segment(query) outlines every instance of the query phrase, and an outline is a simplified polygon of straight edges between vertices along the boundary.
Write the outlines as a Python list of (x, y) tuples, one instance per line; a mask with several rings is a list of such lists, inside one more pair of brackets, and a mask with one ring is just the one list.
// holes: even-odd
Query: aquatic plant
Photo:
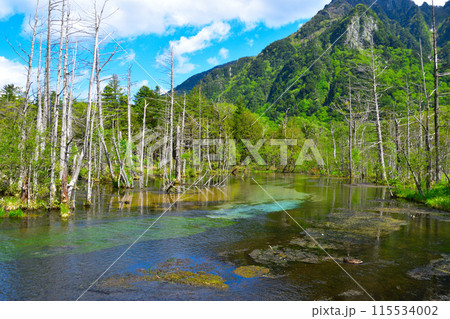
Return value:
[(0, 207), (7, 211), (18, 210), (16, 209), (27, 210), (32, 210), (47, 209), (49, 204), (45, 201), (40, 199), (30, 199), (27, 201), (22, 201), (19, 197), (11, 196), (9, 197), (4, 197), (0, 199)]
[(381, 216), (375, 213), (363, 212), (352, 213), (350, 212), (340, 212), (328, 216), (323, 220), (313, 222), (315, 227), (326, 229), (325, 233), (328, 234), (328, 230), (335, 230), (357, 235), (374, 238), (387, 235), (387, 234), (398, 230), (404, 225), (408, 223), (404, 220), (400, 220), (387, 216)]
[(146, 275), (145, 275), (140, 278), (144, 281), (161, 281), (198, 287), (208, 287), (220, 289), (227, 289), (228, 285), (224, 283), (224, 279), (222, 277), (202, 271), (195, 272), (183, 270), (176, 270), (178, 269), (170, 270), (157, 269), (155, 270), (149, 270)]
[[(19, 233), (15, 230), (7, 230), (0, 232), (0, 261), (10, 260), (14, 258), (14, 252), (20, 252), (22, 256), (35, 257), (43, 257), (68, 254), (91, 252), (131, 243), (136, 238), (136, 234), (142, 233), (157, 218), (124, 219), (88, 225), (83, 222), (79, 222), (69, 229), (61, 225), (39, 232), (27, 232)], [(159, 220), (141, 240), (152, 240), (184, 237), (200, 233), (212, 228), (226, 227), (235, 224), (229, 220), (217, 220), (205, 217), (197, 217), (193, 218), (173, 216), (166, 216)]]
[(60, 215), (62, 218), (66, 218), (70, 216), (70, 208), (68, 204), (66, 203), (61, 203), (60, 206)]
[(291, 246), (282, 247), (276, 246), (270, 246), (265, 249), (256, 249), (252, 251), (249, 255), (255, 262), (263, 264), (271, 264), (279, 266), (284, 266), (291, 262), (298, 262), (310, 264), (317, 264), (331, 259), (320, 252), (312, 252), (305, 250), (291, 247)]
[(446, 277), (450, 275), (450, 254), (442, 254), (442, 258), (430, 261), (428, 265), (424, 267), (419, 267), (412, 270), (407, 273), (409, 277), (419, 280), (430, 280), (436, 277)]
[(248, 266), (242, 266), (237, 268), (233, 271), (235, 274), (245, 278), (250, 278), (263, 277), (268, 275), (270, 271), (268, 268), (260, 266), (252, 265)]
[(299, 207), (303, 201), (297, 200), (292, 200), (290, 201), (280, 201), (277, 203), (268, 203), (256, 205), (241, 205), (230, 208), (226, 208), (213, 211), (211, 214), (207, 215), (207, 217), (221, 219), (244, 219), (253, 217), (259, 214), (263, 214), (280, 211), (293, 209)]
[(22, 218), (24, 216), (24, 212), (20, 209), (16, 209), (16, 210), (9, 211), (8, 213), (8, 217), (11, 218)]
[(217, 275), (197, 269), (199, 265), (190, 265), (191, 259), (182, 259), (172, 258), (158, 265), (153, 269), (142, 269), (138, 270), (139, 274), (132, 274), (116, 275), (105, 279), (102, 283), (103, 286), (112, 287), (129, 288), (134, 283), (143, 282), (158, 281), (191, 286), (198, 287), (206, 287), (218, 289), (227, 289), (228, 287), (223, 278)]

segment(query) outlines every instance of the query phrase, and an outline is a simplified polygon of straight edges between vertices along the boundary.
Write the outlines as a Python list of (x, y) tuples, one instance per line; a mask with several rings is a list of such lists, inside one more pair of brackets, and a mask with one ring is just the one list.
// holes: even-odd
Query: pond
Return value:
[[(449, 300), (450, 293), (450, 214), (427, 209), (415, 204), (390, 199), (386, 188), (365, 184), (349, 185), (346, 180), (296, 175), (269, 174), (231, 178), (222, 187), (190, 190), (177, 201), (178, 195), (163, 194), (154, 187), (142, 190), (114, 191), (108, 186), (95, 186), (91, 208), (83, 207), (84, 194), (82, 189), (77, 192), (76, 212), (65, 220), (55, 213), (44, 213), (37, 217), (0, 220), (0, 300), (75, 300), (82, 295), (81, 300), (368, 300), (372, 297), (377, 300)], [(115, 261), (114, 265), (84, 294), (85, 290)], [(143, 232), (147, 231), (122, 257), (117, 259)], [(363, 263), (349, 264), (354, 260)]]

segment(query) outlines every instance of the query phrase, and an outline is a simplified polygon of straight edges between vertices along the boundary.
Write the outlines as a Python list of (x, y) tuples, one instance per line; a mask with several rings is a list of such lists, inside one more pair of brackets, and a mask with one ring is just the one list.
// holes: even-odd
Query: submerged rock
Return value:
[(109, 288), (132, 288), (134, 284), (140, 281), (141, 276), (134, 274), (127, 274), (123, 275), (114, 275), (109, 277), (105, 279), (101, 282), (101, 286)]
[(444, 277), (450, 275), (450, 254), (442, 254), (443, 258), (431, 261), (428, 266), (416, 268), (412, 270), (407, 273), (409, 277), (419, 280), (430, 280), (434, 277)]
[(250, 265), (252, 266), (243, 266), (236, 268), (233, 272), (238, 275), (245, 278), (250, 278), (263, 277), (269, 274), (270, 270), (268, 268), (260, 266)]
[(229, 287), (224, 283), (224, 279), (220, 276), (209, 273), (202, 271), (195, 272), (183, 270), (176, 269), (172, 270), (166, 270), (158, 269), (156, 270), (149, 270), (145, 275), (141, 277), (142, 281), (162, 281), (172, 283), (188, 285), (198, 287), (208, 287), (220, 289), (226, 289)]
[(343, 211), (328, 215), (324, 220), (318, 221), (312, 221), (315, 228), (319, 228), (324, 230), (323, 233), (325, 237), (332, 231), (343, 232), (352, 235), (360, 236), (368, 238), (378, 238), (389, 234), (395, 231), (400, 230), (402, 226), (407, 224), (407, 221), (395, 219), (391, 217), (369, 212), (347, 212)]
[[(196, 269), (196, 266), (189, 266), (190, 260), (188, 259), (170, 259), (160, 264), (154, 269), (139, 269), (137, 274), (129, 274), (112, 276), (106, 279), (101, 283), (104, 287), (127, 288), (132, 288), (134, 284), (141, 282), (159, 281), (164, 282), (186, 285), (197, 287), (207, 287), (219, 289), (227, 289), (228, 287), (223, 278), (217, 275)], [(204, 265), (199, 266), (204, 267)]]
[(281, 248), (274, 246), (267, 249), (256, 249), (252, 251), (249, 255), (254, 261), (263, 264), (267, 264), (284, 265), (290, 262), (300, 262), (304, 263), (315, 264), (320, 263), (324, 261), (329, 260), (329, 257), (324, 257), (308, 251), (298, 249), (294, 249), (289, 247)]
[(344, 259), (343, 257), (343, 262), (349, 264), (362, 264), (363, 262), (362, 260), (354, 258), (349, 257), (345, 257)]
[(343, 293), (339, 294), (339, 296), (350, 297), (358, 296), (362, 295), (362, 292), (361, 291), (353, 290), (349, 290)]
[(329, 241), (325, 241), (321, 239), (318, 241), (319, 245), (313, 241), (313, 240), (308, 237), (303, 237), (305, 238), (295, 238), (290, 241), (290, 244), (299, 246), (303, 248), (312, 249), (321, 249), (321, 247), (326, 250), (341, 250), (345, 249), (345, 246), (339, 243), (334, 243)]

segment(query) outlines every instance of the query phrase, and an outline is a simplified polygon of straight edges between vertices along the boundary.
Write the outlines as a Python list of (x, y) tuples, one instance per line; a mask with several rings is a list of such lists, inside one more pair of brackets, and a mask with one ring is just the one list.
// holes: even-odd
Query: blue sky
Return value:
[[(251, 0), (198, 0), (194, 1), (170, 0), (110, 0), (107, 4), (106, 12), (111, 15), (104, 23), (103, 32), (112, 35), (105, 41), (104, 52), (113, 50), (116, 40), (124, 50), (117, 53), (114, 60), (105, 68), (102, 77), (107, 79), (113, 73), (120, 75), (125, 87), (128, 64), (132, 63), (133, 92), (143, 85), (155, 87), (157, 83), (165, 89), (169, 88), (167, 75), (159, 63), (169, 47), (173, 47), (175, 59), (175, 85), (180, 84), (189, 77), (218, 65), (246, 56), (255, 56), (271, 42), (285, 37), (294, 32), (330, 0)], [(8, 43), (6, 39), (20, 52), (20, 45), (25, 49), (29, 48), (30, 36), (26, 31), (29, 18), (34, 15), (36, 0), (0, 0), (0, 87), (8, 83), (24, 86), (25, 78), (24, 62), (17, 55)], [(74, 16), (84, 19), (89, 15), (93, 0), (70, 0), (70, 6)], [(81, 95), (86, 95), (87, 72), (79, 76), (77, 92)], [(40, 0), (41, 16), (45, 18), (46, 0)], [(443, 4), (446, 0), (437, 0), (436, 4)], [(81, 48), (89, 45), (80, 43)], [(98, 4), (104, 0), (97, 0)]]

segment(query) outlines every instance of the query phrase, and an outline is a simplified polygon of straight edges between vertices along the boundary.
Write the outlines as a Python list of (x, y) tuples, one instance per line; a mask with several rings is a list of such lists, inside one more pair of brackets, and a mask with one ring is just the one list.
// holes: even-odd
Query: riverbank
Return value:
[(394, 192), (395, 196), (406, 200), (424, 204), (430, 208), (442, 210), (446, 211), (450, 211), (450, 184), (446, 183), (441, 183), (443, 184), (438, 184), (430, 189), (429, 191), (424, 191), (425, 197), (420, 194), (417, 190), (410, 187), (397, 188)]
[[(31, 212), (32, 213), (39, 210), (48, 210), (49, 208), (48, 202), (44, 200), (38, 199), (30, 199), (24, 202), (19, 197), (11, 196), (6, 196), (1, 198), (0, 199), (0, 218), (21, 218), (29, 216)], [(53, 209), (59, 209), (59, 205), (58, 207)]]

